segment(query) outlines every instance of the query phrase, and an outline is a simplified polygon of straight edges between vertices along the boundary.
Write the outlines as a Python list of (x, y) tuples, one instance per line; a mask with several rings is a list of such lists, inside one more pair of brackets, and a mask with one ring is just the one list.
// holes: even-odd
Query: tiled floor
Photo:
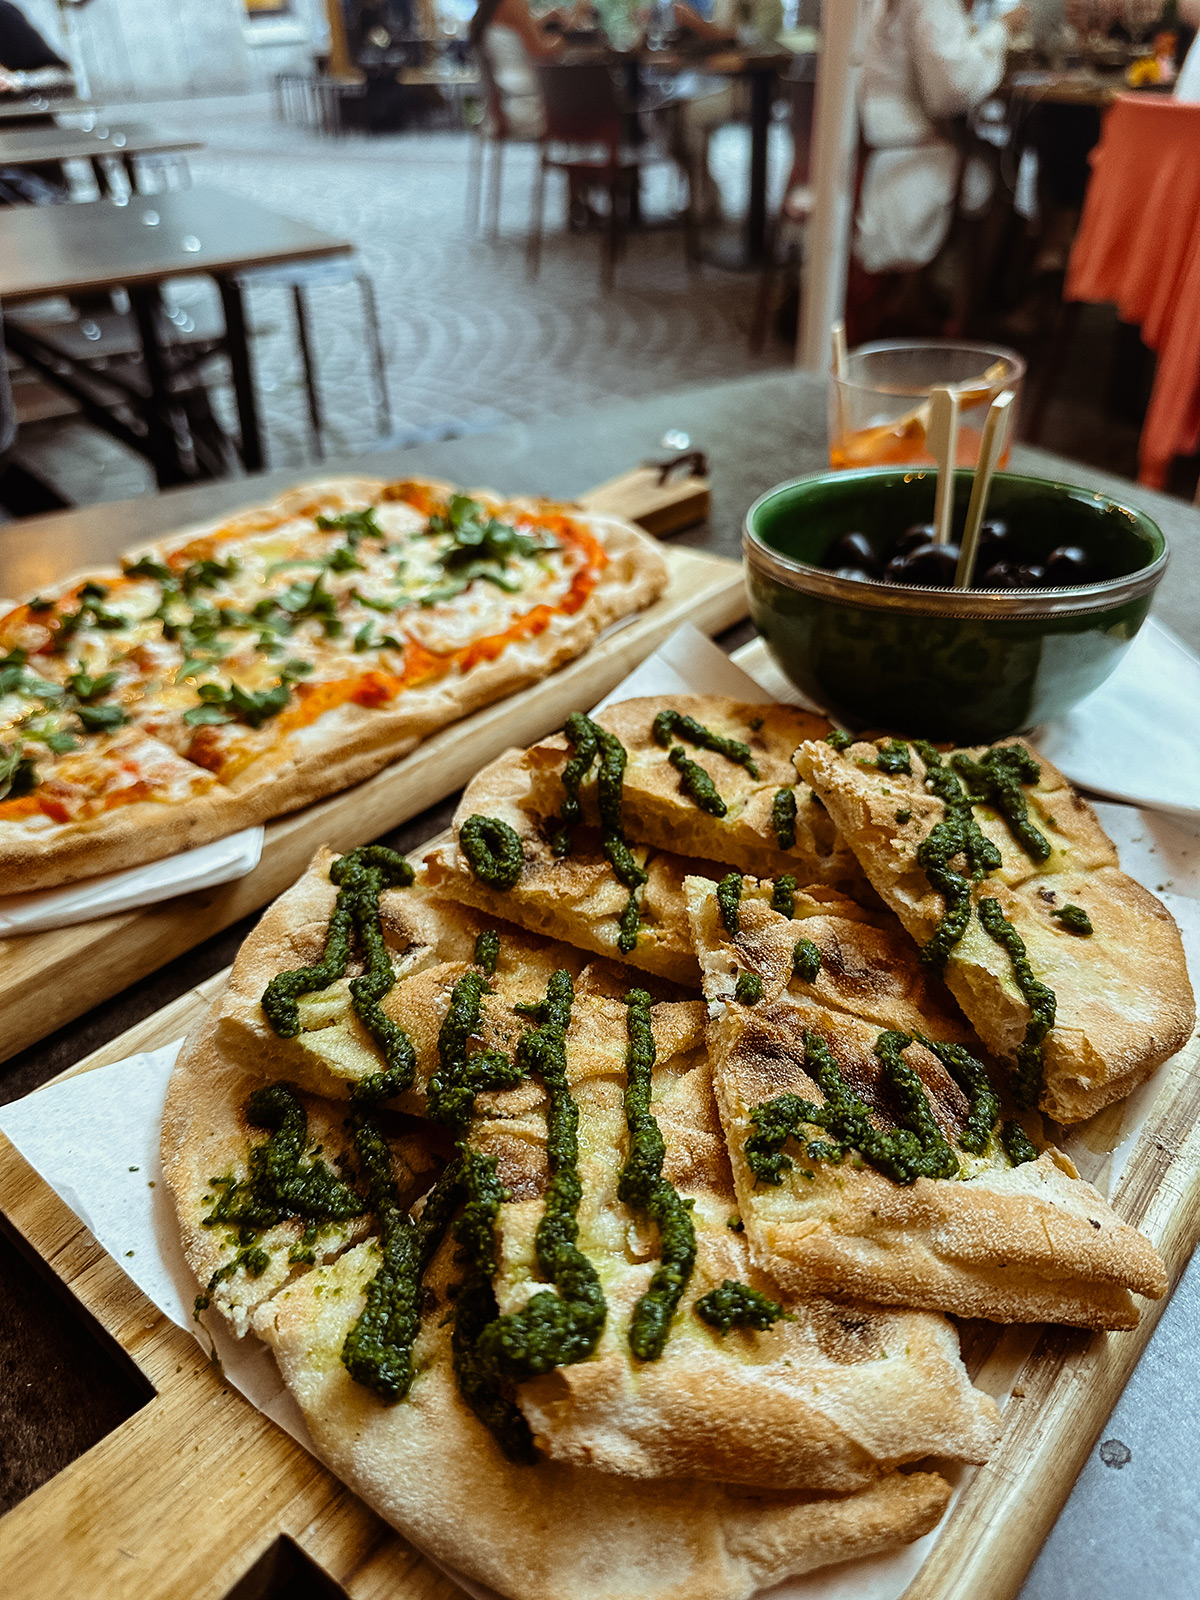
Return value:
[[(747, 337), (756, 278), (705, 267), (689, 275), (678, 229), (650, 229), (632, 238), (611, 296), (599, 291), (599, 239), (563, 231), (562, 196), (552, 194), (541, 278), (528, 280), (524, 252), (532, 168), (532, 149), (517, 147), (507, 162), (500, 239), (490, 244), (466, 224), (470, 135), (439, 131), (334, 140), (276, 123), (266, 96), (109, 108), (109, 119), (134, 118), (200, 135), (209, 146), (190, 160), (193, 180), (251, 198), (353, 241), (378, 293), (393, 423), (398, 443), (577, 412), (582, 429), (594, 404), (786, 364), (791, 352), (777, 344), (756, 358), (749, 353)], [(311, 298), (330, 455), (365, 450), (379, 443), (358, 290), (349, 284), (315, 286)], [(251, 293), (255, 356), (272, 466), (311, 460), (299, 363), (287, 288), (265, 284)], [(31, 427), (23, 437), (21, 451), (71, 498), (83, 503), (150, 491), (153, 479), (141, 459), (79, 422)], [(747, 151), (744, 129), (730, 128), (715, 141), (713, 160), (731, 214), (743, 205)], [(674, 179), (664, 168), (647, 186), (651, 210), (670, 206)], [(777, 189), (791, 153), (781, 127), (772, 140), (772, 180)], [(200, 279), (175, 286), (175, 298), (191, 306), (213, 290)]]

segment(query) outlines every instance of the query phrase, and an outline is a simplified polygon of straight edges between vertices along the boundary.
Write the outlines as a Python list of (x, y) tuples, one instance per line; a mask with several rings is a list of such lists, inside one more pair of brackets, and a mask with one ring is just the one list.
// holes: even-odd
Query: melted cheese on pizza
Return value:
[(57, 596), (33, 599), (0, 618), (0, 819), (41, 815), (55, 821), (77, 820), (138, 798), (177, 803), (233, 777), (280, 739), (342, 705), (387, 708), (405, 691), (472, 668), (584, 606), (609, 558), (585, 526), (552, 508), (492, 507), (458, 494), (443, 503), (426, 483), (391, 484), (375, 506), (348, 508), (339, 500), (284, 513), (239, 518), (228, 527), (128, 563), (120, 578), (76, 584)]

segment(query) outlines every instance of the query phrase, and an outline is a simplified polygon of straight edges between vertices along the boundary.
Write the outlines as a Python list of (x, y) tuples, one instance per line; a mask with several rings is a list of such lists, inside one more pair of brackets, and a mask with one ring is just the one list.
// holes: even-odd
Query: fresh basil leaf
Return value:
[(329, 570), (340, 573), (357, 570), (365, 570), (364, 564), (358, 560), (350, 546), (346, 545), (335, 548), (326, 559), (325, 565)]
[(182, 578), (182, 587), (185, 594), (189, 596), (198, 588), (212, 588), (217, 582), (235, 577), (240, 569), (236, 558), (232, 557), (223, 562), (206, 558), (192, 564), (185, 571)]
[(32, 612), (37, 613), (53, 609), (55, 604), (54, 600), (45, 598), (40, 596), (34, 596), (27, 603), (28, 609)]
[(390, 614), (400, 609), (405, 603), (401, 597), (391, 600), (373, 597), (364, 594), (356, 588), (349, 590), (349, 597), (353, 600), (367, 608), (383, 614)]
[(231, 722), (235, 719), (231, 714), (214, 705), (202, 704), (183, 712), (183, 722), (190, 726), (217, 725)]
[(134, 563), (125, 564), (124, 569), (127, 576), (145, 577), (153, 579), (163, 583), (173, 582), (173, 575), (168, 567), (148, 556)]
[(97, 706), (77, 705), (74, 710), (86, 732), (91, 733), (110, 731), (127, 724), (129, 720), (127, 713), (120, 706), (108, 705)]
[(109, 692), (118, 680), (118, 672), (112, 671), (94, 678), (83, 668), (68, 677), (67, 684), (72, 694), (80, 701), (89, 702)]
[(33, 761), (24, 755), (22, 745), (17, 741), (10, 748), (0, 744), (0, 800), (20, 797), (32, 791), (39, 781)]
[(363, 537), (382, 539), (387, 537), (377, 523), (375, 507), (369, 507), (362, 510), (348, 512), (333, 516), (317, 515), (316, 526), (323, 531), (342, 531), (346, 533), (348, 545), (353, 549)]

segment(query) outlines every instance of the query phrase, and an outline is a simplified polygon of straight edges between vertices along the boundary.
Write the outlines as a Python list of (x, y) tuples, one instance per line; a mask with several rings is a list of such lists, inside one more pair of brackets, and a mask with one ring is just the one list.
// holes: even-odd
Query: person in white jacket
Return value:
[[(854, 254), (859, 266), (869, 274), (913, 271), (933, 260), (947, 236), (960, 184), (960, 151), (939, 126), (939, 121), (971, 112), (996, 90), (1003, 76), (1009, 39), (1027, 18), (1021, 7), (976, 28), (960, 0), (866, 0), (859, 99), (862, 134), (868, 150), (856, 219)], [(983, 172), (966, 174), (964, 196), (968, 209), (977, 210), (987, 201), (987, 177)]]

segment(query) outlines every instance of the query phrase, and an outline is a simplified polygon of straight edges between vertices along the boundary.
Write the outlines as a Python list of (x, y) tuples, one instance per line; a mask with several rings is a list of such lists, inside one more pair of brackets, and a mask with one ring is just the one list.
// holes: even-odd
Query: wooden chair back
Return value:
[(623, 141), (625, 111), (609, 68), (602, 63), (571, 63), (543, 62), (537, 64), (537, 74), (545, 106), (545, 136), (548, 141), (572, 144), (602, 144), (617, 148)]

